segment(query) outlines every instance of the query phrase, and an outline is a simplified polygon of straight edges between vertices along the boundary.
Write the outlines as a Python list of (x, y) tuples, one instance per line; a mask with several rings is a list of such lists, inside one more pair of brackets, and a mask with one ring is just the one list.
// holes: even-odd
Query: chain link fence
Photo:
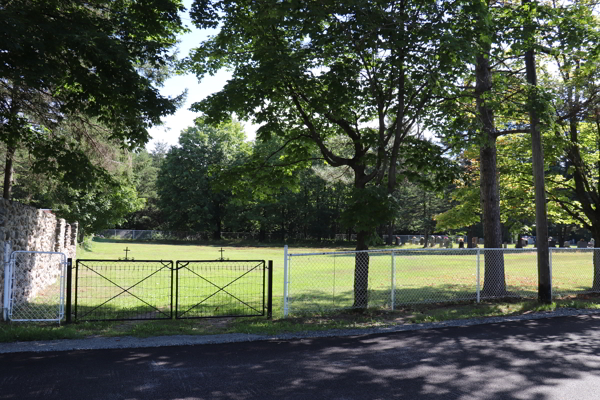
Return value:
[[(476, 301), (510, 297), (521, 298), (538, 298), (537, 252), (535, 248), (517, 249), (440, 249), (382, 250), (311, 253), (288, 253), (286, 246), (284, 261), (284, 315), (307, 312), (312, 313), (339, 309), (361, 307), (365, 304), (372, 307), (392, 310), (403, 305), (460, 301)], [(588, 249), (550, 248), (551, 273), (554, 298), (600, 291), (600, 249)]]
[(9, 262), (9, 275), (10, 279), (7, 283), (8, 318), (12, 321), (60, 321), (64, 315), (65, 280), (67, 260), (65, 254), (54, 252), (16, 251), (11, 254)]

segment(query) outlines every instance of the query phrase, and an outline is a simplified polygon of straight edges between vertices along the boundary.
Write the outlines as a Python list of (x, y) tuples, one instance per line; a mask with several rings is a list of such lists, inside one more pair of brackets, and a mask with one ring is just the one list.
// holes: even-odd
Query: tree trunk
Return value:
[[(369, 262), (368, 245), (367, 241), (369, 236), (372, 232), (362, 229), (357, 232), (357, 239), (355, 261), (354, 292), (354, 302), (353, 307), (359, 309), (366, 309), (368, 306), (368, 288), (369, 266)], [(354, 169), (355, 175), (355, 179), (354, 184), (356, 189), (359, 189), (357, 196), (354, 201), (361, 201), (360, 191), (365, 189), (367, 183), (366, 176), (364, 172), (364, 167), (359, 166)]]
[(523, 248), (522, 241), (522, 234), (519, 233), (518, 236), (517, 240), (517, 244), (516, 244), (515, 248)]
[[(365, 251), (363, 252), (357, 252), (355, 256), (355, 266), (354, 289), (354, 301), (353, 308), (366, 309), (368, 306), (368, 287), (369, 265), (369, 253)], [(370, 232), (362, 231), (357, 232), (357, 244), (356, 251), (368, 250), (367, 239)]]
[[(483, 142), (480, 146), (480, 198), (483, 220), (484, 246), (489, 249), (498, 249), (502, 247), (502, 235), (500, 219), (500, 211), (496, 161), (497, 157), (496, 144), (496, 134), (493, 110), (488, 108), (484, 98), (486, 93), (492, 90), (492, 76), (488, 49), (487, 54), (481, 54), (477, 57), (476, 74), (476, 100), (479, 120), (483, 137)], [(492, 251), (484, 251), (485, 258), (484, 281), (482, 295), (488, 297), (506, 296), (504, 261), (503, 252), (498, 250)]]
[(7, 149), (5, 162), (4, 177), (3, 198), (9, 200), (10, 200), (12, 191), (12, 184), (14, 168), (13, 167), (13, 163), (15, 152), (15, 148), (8, 145)]
[(222, 236), (222, 223), (220, 219), (217, 219), (215, 227), (215, 231), (213, 233), (213, 239), (216, 240), (220, 240)]
[[(593, 253), (593, 267), (594, 271), (593, 278), (592, 291), (596, 292), (600, 292), (600, 249), (594, 248)], [(592, 229), (592, 234), (595, 241), (600, 239), (600, 228)], [(595, 247), (597, 246), (595, 243)]]
[[(535, 92), (537, 85), (537, 78), (534, 51), (531, 49), (526, 51), (525, 58), (527, 81), (531, 91), (529, 95), (528, 102), (532, 140), (532, 159), (535, 193), (536, 215), (536, 237), (538, 269), (538, 301), (548, 304), (552, 302), (551, 289), (550, 264), (549, 259), (547, 214), (544, 175), (544, 159), (539, 122), (539, 117), (536, 110), (537, 106), (537, 100)], [(525, 30), (533, 38), (534, 28), (530, 25), (526, 25)], [(528, 4), (531, 0), (523, 0), (522, 4)]]
[(393, 241), (394, 227), (394, 223), (392, 222), (390, 222), (388, 226), (388, 232), (387, 241), (387, 245), (391, 245), (395, 244), (394, 239)]

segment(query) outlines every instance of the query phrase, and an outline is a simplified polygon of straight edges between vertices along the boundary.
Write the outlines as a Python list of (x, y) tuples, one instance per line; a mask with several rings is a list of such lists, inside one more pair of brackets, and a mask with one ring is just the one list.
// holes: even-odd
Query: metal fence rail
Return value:
[[(537, 270), (537, 253), (535, 248), (515, 249), (442, 249), (382, 250), (289, 254), (286, 246), (284, 253), (284, 317), (290, 313), (326, 311), (354, 307), (355, 287), (355, 269), (368, 270), (368, 306), (393, 310), (401, 305), (487, 299), (510, 297), (536, 298), (538, 281)], [(554, 298), (600, 291), (600, 249), (586, 249), (550, 248), (551, 272)], [(594, 273), (594, 257), (598, 271)], [(367, 253), (368, 257), (357, 255)]]
[(235, 316), (265, 316), (265, 289), (267, 285), (265, 271), (265, 260), (218, 260), (214, 261), (184, 260), (176, 262), (176, 280), (177, 284), (176, 297), (176, 319), (193, 318)]
[(75, 294), (74, 315), (76, 321), (172, 319), (173, 267), (173, 261), (115, 260), (77, 260), (75, 275)]

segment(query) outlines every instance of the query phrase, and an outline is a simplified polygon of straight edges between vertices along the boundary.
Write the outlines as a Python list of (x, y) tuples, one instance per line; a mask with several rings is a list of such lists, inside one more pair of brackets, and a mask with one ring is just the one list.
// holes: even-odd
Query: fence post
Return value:
[(267, 319), (272, 319), (272, 303), (273, 295), (272, 297), (273, 292), (272, 288), (273, 280), (273, 261), (269, 259), (268, 264), (268, 282), (267, 303)]
[(289, 277), (288, 254), (288, 247), (286, 244), (284, 247), (284, 318), (288, 316), (288, 300), (289, 286), (288, 288), (289, 282)]
[(476, 260), (476, 277), (477, 281), (476, 288), (476, 300), (478, 304), (480, 301), (480, 250), (478, 247), (477, 251)]
[(396, 274), (395, 257), (395, 253), (392, 249), (391, 256), (392, 254), (392, 274), (391, 278), (392, 282), (391, 283), (391, 310), (393, 311), (395, 307), (395, 282)]
[(65, 309), (66, 317), (66, 323), (71, 323), (71, 316), (72, 308), (71, 304), (72, 298), (72, 258), (68, 258), (66, 267), (67, 271), (66, 276), (66, 311)]
[(8, 322), (8, 314), (10, 297), (12, 274), (10, 270), (10, 255), (12, 247), (10, 241), (6, 241), (4, 244), (4, 285), (3, 308), (3, 320)]
[(552, 280), (553, 276), (552, 267), (552, 256), (553, 250), (550, 246), (549, 249), (549, 271), (550, 279), (549, 277), (550, 283), (550, 297), (552, 300), (553, 296), (553, 285)]
[(78, 295), (77, 296), (78, 289), (78, 270), (79, 260), (76, 260), (75, 267), (75, 295), (74, 306), (75, 304), (74, 311), (74, 315), (76, 321), (77, 319), (77, 315)]

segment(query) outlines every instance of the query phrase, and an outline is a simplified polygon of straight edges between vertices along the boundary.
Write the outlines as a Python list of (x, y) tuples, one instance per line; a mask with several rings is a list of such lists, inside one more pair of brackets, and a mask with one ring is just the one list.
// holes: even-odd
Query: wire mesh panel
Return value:
[(524, 249), (480, 249), (481, 298), (486, 299), (512, 297), (536, 298), (538, 293), (537, 252), (535, 248), (526, 248)]
[(355, 302), (354, 289), (354, 280), (362, 282), (365, 289), (357, 289), (365, 293), (360, 296), (360, 302), (368, 302), (369, 306), (388, 307), (392, 300), (390, 295), (392, 286), (391, 273), (391, 251), (348, 252), (297, 254), (288, 254), (288, 288), (287, 307), (294, 312), (317, 312), (343, 308), (352, 308)]
[(394, 252), (395, 282), (395, 305), (454, 301), (465, 300), (475, 300), (477, 293), (477, 249), (416, 249), (398, 251)]
[(265, 261), (243, 260), (197, 261), (177, 261), (176, 268), (176, 318), (192, 318), (238, 316), (263, 316), (265, 312)]
[(600, 249), (586, 248), (551, 248), (552, 270), (552, 278), (553, 296), (559, 297), (595, 292), (600, 292)]
[(371, 307), (392, 309), (403, 304), (451, 301), (476, 299), (477, 251), (468, 249), (415, 249), (413, 250), (395, 250), (301, 254), (289, 254), (288, 308), (294, 312), (317, 312), (345, 308), (362, 307), (365, 303), (355, 282), (365, 275), (368, 283), (366, 304)]
[(108, 320), (131, 320), (172, 319), (172, 295), (173, 261), (106, 260), (77, 260), (76, 264), (75, 307), (75, 319), (79, 321)]
[(10, 261), (10, 292), (8, 310), (8, 318), (13, 321), (55, 321), (60, 322), (64, 315), (64, 295), (66, 264), (67, 260), (65, 254), (54, 252), (16, 251), (11, 254)]
[[(413, 249), (373, 250), (359, 252), (295, 253), (286, 255), (287, 268), (284, 283), (284, 314), (308, 312), (312, 313), (338, 309), (369, 306), (391, 309), (406, 304), (506, 298), (538, 298), (537, 248), (502, 249), (474, 248), (470, 249)], [(550, 248), (551, 276), (554, 297), (559, 297), (600, 291), (600, 248)], [(367, 283), (366, 295), (361, 294), (361, 284)]]

